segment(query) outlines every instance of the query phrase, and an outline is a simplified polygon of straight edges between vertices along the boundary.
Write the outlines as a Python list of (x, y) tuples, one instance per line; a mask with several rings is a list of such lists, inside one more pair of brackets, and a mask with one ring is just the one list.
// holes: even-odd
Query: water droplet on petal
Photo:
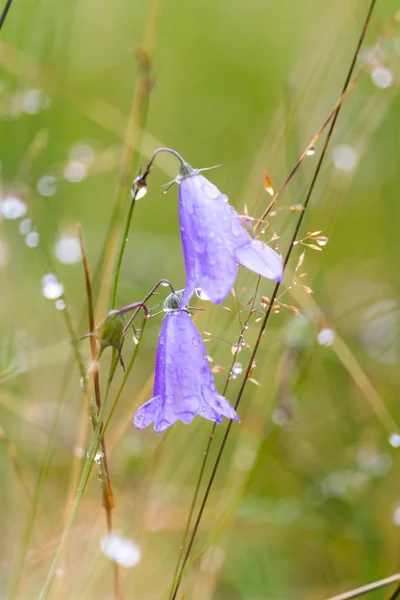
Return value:
[(195, 290), (195, 292), (198, 298), (205, 301), (209, 301), (210, 299), (207, 295), (200, 287), (196, 287)]

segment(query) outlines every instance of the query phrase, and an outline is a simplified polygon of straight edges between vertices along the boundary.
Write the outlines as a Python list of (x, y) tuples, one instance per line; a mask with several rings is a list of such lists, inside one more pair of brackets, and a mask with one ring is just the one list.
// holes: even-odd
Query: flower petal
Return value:
[[(233, 242), (230, 242), (233, 230), (241, 236), (243, 231), (245, 238), (240, 238), (243, 244), (247, 237), (238, 223), (237, 215), (226, 199), (214, 185), (201, 175), (196, 174), (183, 179), (180, 184), (179, 197), (180, 217), (185, 229), (182, 234), (183, 246), (192, 245), (195, 261), (195, 273), (187, 273), (187, 279), (191, 282), (194, 278), (212, 302), (219, 304), (224, 300), (229, 293), (234, 283), (238, 271), (236, 261), (232, 254)], [(189, 293), (184, 292), (185, 300)], [(188, 267), (193, 270), (193, 264)]]
[(250, 239), (250, 243), (236, 249), (234, 254), (236, 259), (241, 265), (258, 274), (274, 281), (281, 281), (283, 273), (283, 267), (281, 258), (276, 252), (263, 242)]
[(215, 412), (228, 418), (236, 421), (240, 422), (235, 410), (225, 398), (216, 392), (212, 392), (208, 387), (204, 387), (203, 392), (203, 396), (206, 401)]
[(208, 403), (204, 402), (203, 403), (199, 412), (199, 415), (204, 418), (215, 422), (218, 424), (221, 424), (223, 420), (222, 415), (216, 412)]
[(134, 418), (134, 423), (137, 429), (142, 429), (146, 427), (157, 420), (158, 413), (159, 413), (162, 406), (162, 401), (161, 396), (154, 396), (153, 398), (141, 406), (136, 412)]

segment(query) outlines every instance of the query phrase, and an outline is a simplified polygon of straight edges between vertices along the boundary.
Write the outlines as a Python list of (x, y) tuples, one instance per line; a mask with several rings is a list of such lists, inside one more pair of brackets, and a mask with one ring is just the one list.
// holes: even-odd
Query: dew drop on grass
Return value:
[(64, 291), (63, 285), (59, 282), (54, 274), (46, 274), (42, 279), (42, 292), (45, 297), (52, 300), (55, 300), (61, 297)]
[(65, 165), (63, 172), (64, 178), (68, 181), (72, 183), (77, 183), (82, 181), (86, 178), (87, 172), (87, 167), (85, 163), (81, 161), (77, 160), (72, 160)]
[(19, 230), (22, 235), (25, 235), (29, 233), (32, 229), (32, 220), (28, 218), (23, 220), (22, 220), (19, 225)]
[(326, 328), (321, 330), (318, 334), (317, 339), (319, 344), (325, 346), (330, 346), (334, 343), (335, 339), (335, 333), (332, 329)]
[(51, 175), (44, 175), (38, 179), (36, 185), (36, 189), (39, 194), (46, 197), (50, 197), (56, 194), (57, 188), (57, 181), (55, 177)]
[(392, 447), (396, 448), (400, 447), (400, 434), (398, 433), (392, 433), (389, 437), (389, 442)]
[(100, 450), (98, 450), (95, 455), (93, 460), (94, 460), (95, 463), (99, 465), (101, 462), (104, 456), (104, 453)]
[(77, 237), (73, 235), (69, 234), (65, 234), (60, 237), (56, 242), (55, 247), (55, 254), (57, 258), (61, 263), (66, 264), (73, 264), (79, 262), (81, 258), (81, 253), (79, 241)]
[(240, 362), (236, 362), (233, 364), (232, 371), (235, 375), (240, 375), (243, 371), (243, 367), (241, 363)]
[(128, 568), (135, 566), (141, 561), (141, 553), (140, 549), (134, 541), (123, 537), (120, 532), (114, 531), (116, 532), (111, 532), (101, 538), (101, 549), (106, 556), (121, 566)]
[(3, 200), (0, 205), (0, 212), (4, 219), (11, 220), (19, 219), (25, 215), (27, 211), (27, 205), (23, 201), (18, 198), (14, 196), (10, 195)]
[(65, 301), (61, 298), (60, 298), (55, 301), (55, 306), (57, 310), (64, 310), (66, 306)]
[(306, 154), (308, 156), (313, 156), (315, 154), (316, 150), (315, 146), (313, 145), (311, 146), (307, 149)]
[(26, 235), (25, 240), (26, 245), (31, 248), (36, 248), (39, 244), (39, 234), (35, 231), (31, 231)]

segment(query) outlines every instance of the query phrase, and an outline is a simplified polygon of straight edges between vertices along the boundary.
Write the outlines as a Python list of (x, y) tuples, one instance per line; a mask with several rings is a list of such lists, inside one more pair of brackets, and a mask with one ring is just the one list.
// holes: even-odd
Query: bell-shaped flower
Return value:
[(153, 397), (139, 408), (134, 417), (134, 424), (138, 429), (142, 429), (153, 423), (156, 432), (162, 432), (178, 420), (186, 424), (190, 423), (197, 414), (216, 423), (221, 423), (223, 416), (234, 420), (239, 421), (236, 413), (227, 400), (217, 392), (207, 358), (205, 346), (189, 314), (184, 310), (169, 310), (163, 322), (159, 338), (157, 351)]
[(219, 304), (226, 298), (234, 284), (240, 264), (254, 272), (271, 280), (280, 281), (283, 274), (282, 258), (272, 249), (262, 241), (252, 238), (242, 225), (240, 217), (229, 203), (227, 197), (220, 192), (218, 188), (187, 163), (183, 163), (178, 178), (180, 184), (179, 195), (179, 214), (186, 273), (186, 284), (181, 306), (187, 306), (197, 284), (212, 302)]

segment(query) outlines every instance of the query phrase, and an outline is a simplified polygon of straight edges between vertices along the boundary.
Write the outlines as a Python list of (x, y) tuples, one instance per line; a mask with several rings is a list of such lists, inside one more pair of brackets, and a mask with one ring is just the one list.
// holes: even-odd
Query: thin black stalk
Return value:
[[(217, 455), (216, 459), (195, 523), (189, 542), (177, 579), (174, 591), (170, 600), (176, 599), (183, 576), (199, 526), (219, 465), (232, 425), (232, 421), (230, 421), (227, 427)], [(300, 214), (286, 255), (284, 261), (284, 270), (285, 270), (291, 255), (300, 228), (319, 174), (341, 109), (341, 104), (337, 110), (333, 118), (319, 159), (304, 204), (304, 209)], [(277, 282), (275, 287), (251, 356), (234, 406), (236, 411), (240, 403), (250, 372), (251, 368), (267, 326), (272, 309), (280, 287), (281, 283)], [(371, 0), (369, 8), (363, 26), (344, 84), (342, 94), (346, 91), (352, 75), (359, 53), (362, 44), (371, 19), (372, 14), (377, 0)]]
[(7, 15), (12, 3), (12, 0), (7, 0), (0, 17), (0, 31), (1, 29), (7, 16)]

